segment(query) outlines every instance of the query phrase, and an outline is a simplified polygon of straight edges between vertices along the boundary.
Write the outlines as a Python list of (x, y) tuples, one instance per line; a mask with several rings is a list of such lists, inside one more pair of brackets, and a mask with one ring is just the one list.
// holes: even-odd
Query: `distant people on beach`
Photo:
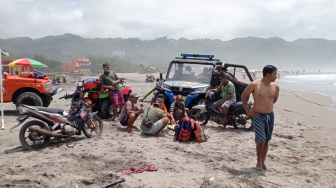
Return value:
[[(265, 162), (269, 145), (270, 139), (271, 141), (274, 124), (274, 115), (273, 111), (274, 103), (276, 103), (279, 95), (279, 86), (275, 81), (277, 77), (277, 67), (270, 65), (268, 65), (263, 68), (263, 78), (261, 79), (255, 80), (249, 84), (241, 95), (241, 99), (245, 110), (250, 117), (252, 117), (252, 121), (255, 134), (255, 138), (257, 158), (256, 168), (260, 170), (267, 170)], [(251, 93), (254, 100), (254, 106), (250, 109), (247, 102)]]
[(256, 78), (256, 72), (255, 71), (251, 73), (254, 81)]

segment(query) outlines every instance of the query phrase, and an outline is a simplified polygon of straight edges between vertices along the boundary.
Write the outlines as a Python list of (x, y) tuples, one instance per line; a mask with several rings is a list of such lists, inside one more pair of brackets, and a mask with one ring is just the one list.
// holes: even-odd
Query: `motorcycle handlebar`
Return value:
[(67, 93), (63, 96), (58, 99), (68, 99), (73, 97), (74, 93), (75, 92), (70, 92), (72, 93)]
[(121, 84), (124, 83), (125, 83), (125, 80), (124, 82), (125, 78), (119, 78)]

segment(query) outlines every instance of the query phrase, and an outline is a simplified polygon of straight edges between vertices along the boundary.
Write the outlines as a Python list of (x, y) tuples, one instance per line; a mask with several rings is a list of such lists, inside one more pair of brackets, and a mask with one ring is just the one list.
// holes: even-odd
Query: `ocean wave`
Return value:
[(324, 82), (328, 81), (329, 82), (336, 83), (336, 74), (321, 74), (317, 75), (287, 75), (283, 77), (283, 79), (293, 81), (311, 81), (320, 82)]

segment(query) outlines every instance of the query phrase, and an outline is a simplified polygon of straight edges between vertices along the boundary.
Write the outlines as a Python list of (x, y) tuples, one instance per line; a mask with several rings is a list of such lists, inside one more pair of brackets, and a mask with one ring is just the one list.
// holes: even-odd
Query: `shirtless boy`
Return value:
[[(242, 94), (241, 98), (244, 108), (248, 115), (252, 117), (252, 123), (254, 128), (255, 136), (256, 147), (257, 157), (257, 162), (256, 167), (261, 170), (267, 170), (265, 163), (265, 161), (268, 149), (268, 143), (271, 139), (273, 129), (274, 125), (274, 119), (273, 106), (276, 102), (278, 98), (279, 94), (279, 86), (275, 81), (277, 77), (277, 67), (270, 65), (268, 65), (263, 68), (263, 78), (254, 81), (248, 84), (248, 85)], [(251, 92), (254, 100), (254, 104), (253, 108), (249, 109), (247, 102)]]

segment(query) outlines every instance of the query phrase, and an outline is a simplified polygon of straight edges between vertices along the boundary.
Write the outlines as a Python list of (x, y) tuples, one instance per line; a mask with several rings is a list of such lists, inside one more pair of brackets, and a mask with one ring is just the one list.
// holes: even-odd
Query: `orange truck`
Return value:
[(41, 106), (48, 107), (53, 99), (52, 98), (56, 91), (52, 87), (51, 80), (47, 77), (37, 77), (31, 72), (24, 73), (20, 73), (20, 75), (13, 75), (4, 71), (3, 75), (3, 87), (4, 91), (3, 96), (3, 102), (13, 102), (17, 107), (21, 104), (25, 104), (33, 106)]

